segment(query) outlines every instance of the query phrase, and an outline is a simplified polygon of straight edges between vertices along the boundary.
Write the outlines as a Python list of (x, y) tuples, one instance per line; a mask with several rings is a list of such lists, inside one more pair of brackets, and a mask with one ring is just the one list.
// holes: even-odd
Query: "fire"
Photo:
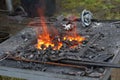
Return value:
[[(71, 42), (73, 41), (77, 41), (79, 45), (80, 44), (85, 40), (85, 38), (79, 35), (78, 34), (76, 28), (77, 30), (75, 23), (74, 25), (74, 29), (71, 30), (73, 31), (68, 32), (70, 31), (66, 31), (66, 36), (64, 36), (63, 40), (67, 40)], [(73, 48), (74, 48), (78, 45), (74, 45), (72, 46), (70, 47)]]
[[(37, 45), (36, 43), (36, 45), (37, 49), (44, 50), (48, 48), (50, 46), (51, 46), (53, 50), (58, 50), (63, 46), (63, 42), (61, 42), (60, 38), (56, 38), (58, 39), (57, 42), (54, 42), (54, 38), (55, 36), (58, 36), (57, 30), (56, 29), (52, 27), (52, 31), (54, 35), (54, 37), (52, 37), (50, 37), (50, 33), (51, 34), (48, 29), (47, 24), (45, 22), (45, 18), (43, 17), (41, 17), (41, 18), (40, 22), (41, 20), (42, 33), (38, 35)], [(75, 28), (71, 31), (66, 31), (66, 33), (64, 37), (63, 36), (63, 40), (67, 40), (71, 42), (73, 41), (77, 41), (78, 44), (82, 44), (80, 43), (85, 40), (85, 38), (77, 34), (76, 27), (73, 27)], [(78, 45), (74, 44), (76, 45), (70, 46), (70, 48), (74, 48)]]
[(78, 44), (80, 44), (86, 39), (83, 37), (79, 36), (73, 37), (75, 36), (66, 36), (62, 39), (65, 40), (67, 40), (71, 42), (74, 41), (78, 41), (76, 42), (78, 43), (73, 45), (69, 47), (71, 48), (75, 48), (79, 45)]
[[(40, 15), (40, 21), (42, 29), (42, 33), (38, 35), (38, 37), (36, 47), (37, 49), (44, 50), (48, 48), (48, 47), (52, 47), (53, 50), (59, 50), (63, 45), (63, 43), (61, 39), (71, 41), (77, 41), (78, 44), (85, 40), (85, 38), (78, 35), (76, 31), (76, 27), (74, 27), (74, 29), (72, 31), (68, 32), (66, 30), (66, 33), (64, 37), (63, 38), (59, 38), (60, 36), (58, 35), (57, 29), (56, 29), (53, 27), (52, 27), (48, 29), (48, 27), (46, 23), (45, 17), (42, 15), (44, 14)], [(50, 33), (51, 35), (53, 32), (53, 36), (51, 37)], [(38, 13), (43, 13), (39, 10), (40, 12)], [(59, 36), (59, 37), (55, 38), (57, 36)], [(75, 44), (74, 47), (76, 46)]]
[(59, 50), (61, 48), (62, 44), (62, 43), (58, 41), (57, 45), (58, 44), (56, 47), (54, 42), (53, 44), (53, 38), (50, 37), (50, 31), (49, 33), (46, 23), (45, 25), (45, 21), (44, 17), (41, 17), (41, 20), (42, 32), (43, 30), (42, 35), (41, 33), (38, 37), (37, 43), (38, 42), (36, 46), (38, 49), (43, 49), (44, 50), (50, 46), (55, 50)]
[[(53, 49), (54, 50), (58, 50), (62, 47), (62, 43), (59, 41), (57, 41), (57, 42), (57, 46), (55, 45), (56, 43), (53, 42), (53, 39), (55, 38), (51, 37), (50, 38), (50, 34), (51, 34), (48, 29), (45, 19), (45, 17), (43, 15), (42, 13), (41, 15), (42, 11), (40, 10), (39, 9), (40, 12), (39, 13), (41, 14), (40, 17), (40, 21), (42, 29), (42, 34), (39, 34), (36, 46), (38, 50), (39, 49), (40, 49), (44, 50), (48, 48), (50, 45)], [(53, 32), (55, 33), (53, 34), (57, 34), (57, 30), (56, 30), (52, 27), (51, 27)]]

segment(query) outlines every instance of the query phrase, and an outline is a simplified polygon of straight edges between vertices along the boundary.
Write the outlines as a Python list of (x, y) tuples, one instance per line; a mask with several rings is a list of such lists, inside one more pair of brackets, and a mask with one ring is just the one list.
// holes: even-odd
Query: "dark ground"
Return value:
[[(11, 19), (11, 18), (6, 15), (6, 12), (5, 14), (1, 13), (0, 14), (0, 31), (4, 31), (10, 33), (11, 35), (12, 36), (21, 30), (25, 27), (27, 27), (27, 25), (29, 22), (30, 20), (31, 22), (31, 19), (27, 19), (21, 20), (21, 23), (19, 23), (19, 21), (14, 18)], [(113, 69), (111, 76), (112, 76), (112, 80), (120, 80), (120, 76), (119, 72), (120, 74), (120, 69)], [(5, 80), (7, 79), (3, 79), (1, 80)], [(12, 78), (11, 80), (13, 80)], [(8, 80), (9, 80), (9, 79), (8, 78)]]

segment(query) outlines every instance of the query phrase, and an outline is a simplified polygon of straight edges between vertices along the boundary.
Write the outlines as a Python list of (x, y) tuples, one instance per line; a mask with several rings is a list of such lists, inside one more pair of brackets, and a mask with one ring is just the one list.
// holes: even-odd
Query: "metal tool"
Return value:
[(85, 9), (85, 10), (82, 11), (81, 19), (83, 27), (88, 27), (91, 23), (92, 18), (93, 14), (89, 11)]

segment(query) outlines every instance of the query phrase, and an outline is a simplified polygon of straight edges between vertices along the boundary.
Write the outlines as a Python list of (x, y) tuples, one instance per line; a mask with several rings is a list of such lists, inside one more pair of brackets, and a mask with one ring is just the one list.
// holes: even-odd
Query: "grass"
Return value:
[(87, 9), (91, 11), (93, 14), (95, 18), (100, 19), (120, 19), (120, 11), (119, 9), (120, 5), (119, 7), (120, 1), (120, 0), (73, 0), (75, 1), (71, 0), (61, 0), (61, 6), (62, 10), (61, 8), (62, 11), (60, 11), (62, 15), (63, 14), (66, 15), (70, 13), (77, 15), (81, 15), (79, 14), (81, 13), (83, 9)]

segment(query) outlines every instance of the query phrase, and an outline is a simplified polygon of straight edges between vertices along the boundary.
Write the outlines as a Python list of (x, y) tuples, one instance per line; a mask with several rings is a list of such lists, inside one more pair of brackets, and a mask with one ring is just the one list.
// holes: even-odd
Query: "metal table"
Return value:
[[(106, 69), (102, 77), (100, 78), (82, 77), (84, 76), (74, 76), (59, 74), (44, 72), (36, 71), (32, 70), (20, 69), (16, 68), (6, 67), (2, 65), (0, 65), (0, 75), (8, 76), (13, 77), (21, 78), (29, 80), (107, 80), (109, 77), (111, 73), (111, 69), (107, 68)], [(97, 27), (93, 24), (92, 26), (93, 28), (91, 29), (95, 32), (100, 31), (95, 28), (99, 28), (100, 28), (100, 30), (102, 25), (102, 28), (106, 28), (102, 30), (105, 31), (103, 32), (107, 31), (107, 28), (109, 31), (109, 27), (110, 25), (110, 28), (115, 30), (114, 27), (115, 29), (116, 25), (107, 23), (96, 23), (97, 25)], [(120, 50), (119, 47), (116, 51), (115, 49), (115, 55), (111, 62), (114, 63), (118, 63), (120, 55)], [(119, 34), (120, 29), (119, 31), (119, 29), (120, 28), (116, 29)], [(118, 40), (118, 44), (119, 42), (119, 38), (117, 38)], [(109, 25), (108, 26), (105, 26), (105, 24)], [(0, 45), (0, 47), (4, 47), (2, 46)], [(21, 41), (20, 43), (22, 44)], [(116, 34), (115, 32), (114, 34)], [(117, 37), (119, 37), (118, 35)], [(118, 46), (120, 46), (119, 44)]]

